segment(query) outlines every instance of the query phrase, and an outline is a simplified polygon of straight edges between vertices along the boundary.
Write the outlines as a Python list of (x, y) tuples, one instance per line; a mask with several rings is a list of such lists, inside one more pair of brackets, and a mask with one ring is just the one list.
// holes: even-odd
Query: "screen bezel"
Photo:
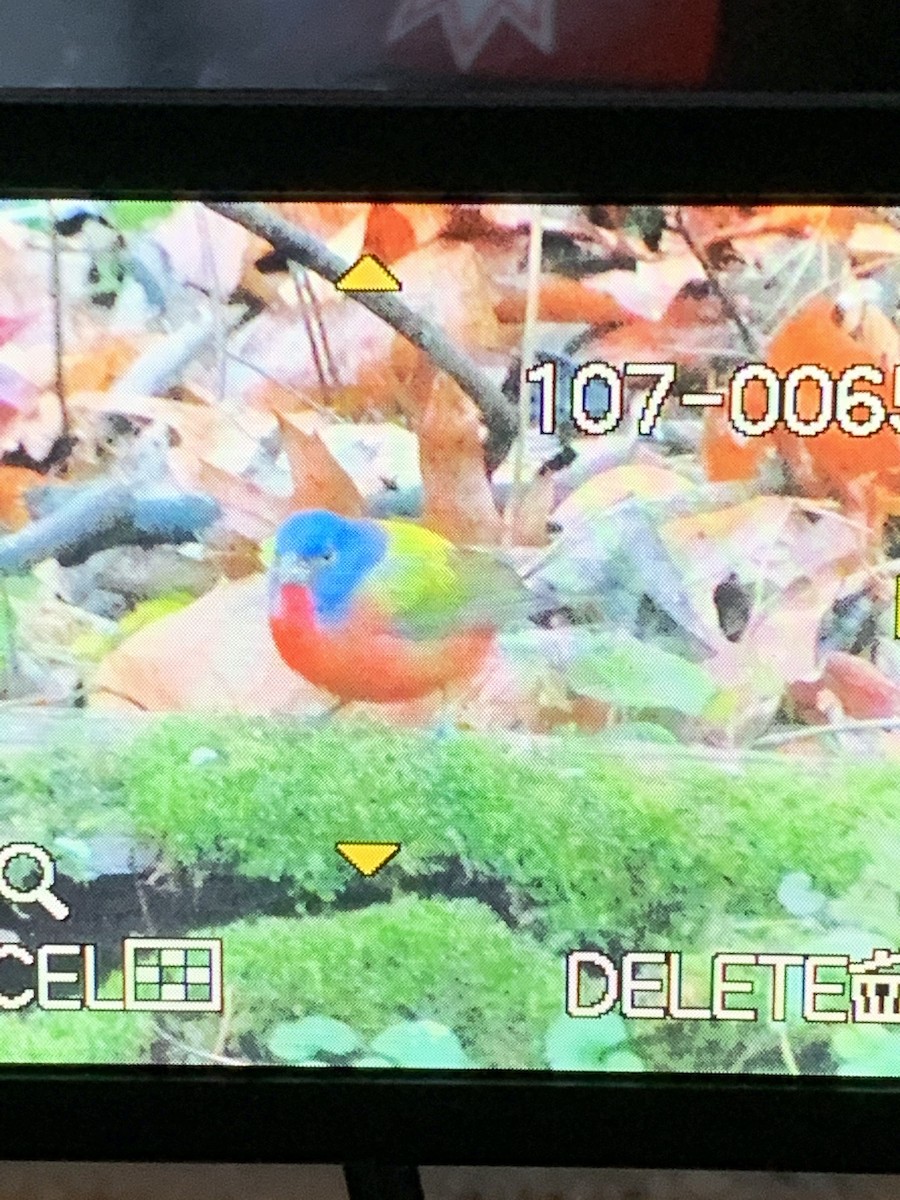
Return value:
[[(900, 171), (889, 152), (900, 115), (898, 97), (661, 96), (593, 97), (544, 92), (539, 100), (485, 92), (466, 105), (365, 96), (119, 93), (8, 94), (0, 100), (2, 195), (259, 198), (510, 199), (630, 201), (869, 201), (900, 195)], [(254, 1161), (347, 1161), (877, 1172), (900, 1171), (900, 1153), (890, 1115), (900, 1103), (900, 1080), (666, 1075), (596, 1076), (509, 1072), (431, 1073), (269, 1069), (0, 1067), (4, 1103), (0, 1157), (11, 1159)]]

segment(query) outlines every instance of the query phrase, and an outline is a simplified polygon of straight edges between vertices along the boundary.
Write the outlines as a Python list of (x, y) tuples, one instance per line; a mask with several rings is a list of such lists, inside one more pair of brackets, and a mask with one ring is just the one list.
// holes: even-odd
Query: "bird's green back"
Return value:
[(492, 551), (460, 547), (424, 527), (400, 520), (388, 520), (380, 523), (388, 535), (388, 548), (382, 560), (369, 574), (361, 591), (388, 613), (406, 635), (415, 638), (437, 637), (462, 627), (483, 624), (499, 627), (527, 608), (528, 594), (514, 569)]

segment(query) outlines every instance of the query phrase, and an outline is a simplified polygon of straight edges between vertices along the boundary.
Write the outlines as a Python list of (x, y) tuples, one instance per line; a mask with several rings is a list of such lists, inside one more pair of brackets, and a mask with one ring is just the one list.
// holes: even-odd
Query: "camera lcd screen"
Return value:
[(0, 1062), (883, 1076), (900, 1075), (900, 522), (900, 210), (891, 207), (339, 202), (60, 200), (4, 201), (0, 222)]

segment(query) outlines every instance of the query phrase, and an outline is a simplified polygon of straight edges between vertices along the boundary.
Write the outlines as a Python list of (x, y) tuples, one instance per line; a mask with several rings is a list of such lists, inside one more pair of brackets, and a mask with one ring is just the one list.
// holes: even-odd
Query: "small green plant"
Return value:
[(547, 1062), (551, 1069), (561, 1071), (639, 1072), (646, 1069), (644, 1062), (630, 1047), (626, 1021), (614, 1012), (595, 1018), (573, 1018), (564, 1013), (553, 1022), (547, 1033), (545, 1042)]
[(311, 1016), (297, 1021), (281, 1022), (270, 1030), (265, 1040), (275, 1058), (292, 1065), (321, 1067), (328, 1066), (388, 1067), (418, 1069), (462, 1069), (472, 1065), (458, 1037), (447, 1027), (433, 1020), (404, 1021), (390, 1026), (378, 1035), (367, 1045), (361, 1035), (347, 1024), (329, 1017)]
[[(222, 929), (224, 970), (233, 1001), (230, 1023), (233, 1038), (266, 1030), (267, 1048), (282, 1061), (298, 1063), (355, 1062), (373, 1056), (407, 1066), (480, 1064), (487, 1067), (539, 1067), (543, 1060), (542, 1032), (565, 1000), (562, 962), (524, 933), (511, 931), (485, 906), (475, 901), (403, 897), (391, 902), (314, 918), (265, 918), (234, 923)], [(461, 1045), (446, 1036), (452, 1029)]]
[(896, 1078), (900, 1073), (900, 1032), (876, 1025), (869, 1026), (847, 1025), (839, 1029), (832, 1039), (832, 1049), (838, 1061), (837, 1074), (843, 1076), (880, 1076)]

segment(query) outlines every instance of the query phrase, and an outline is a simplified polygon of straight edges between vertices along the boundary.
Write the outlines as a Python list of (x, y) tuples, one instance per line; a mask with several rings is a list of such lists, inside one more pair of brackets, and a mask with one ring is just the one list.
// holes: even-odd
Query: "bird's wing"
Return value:
[(408, 522), (387, 520), (383, 525), (389, 536), (388, 549), (382, 560), (368, 576), (362, 591), (392, 618), (399, 631), (412, 638), (439, 637), (462, 627), (482, 624), (492, 626), (508, 625), (513, 613), (527, 609), (528, 593), (514, 569), (489, 551), (457, 547), (435, 533)]

